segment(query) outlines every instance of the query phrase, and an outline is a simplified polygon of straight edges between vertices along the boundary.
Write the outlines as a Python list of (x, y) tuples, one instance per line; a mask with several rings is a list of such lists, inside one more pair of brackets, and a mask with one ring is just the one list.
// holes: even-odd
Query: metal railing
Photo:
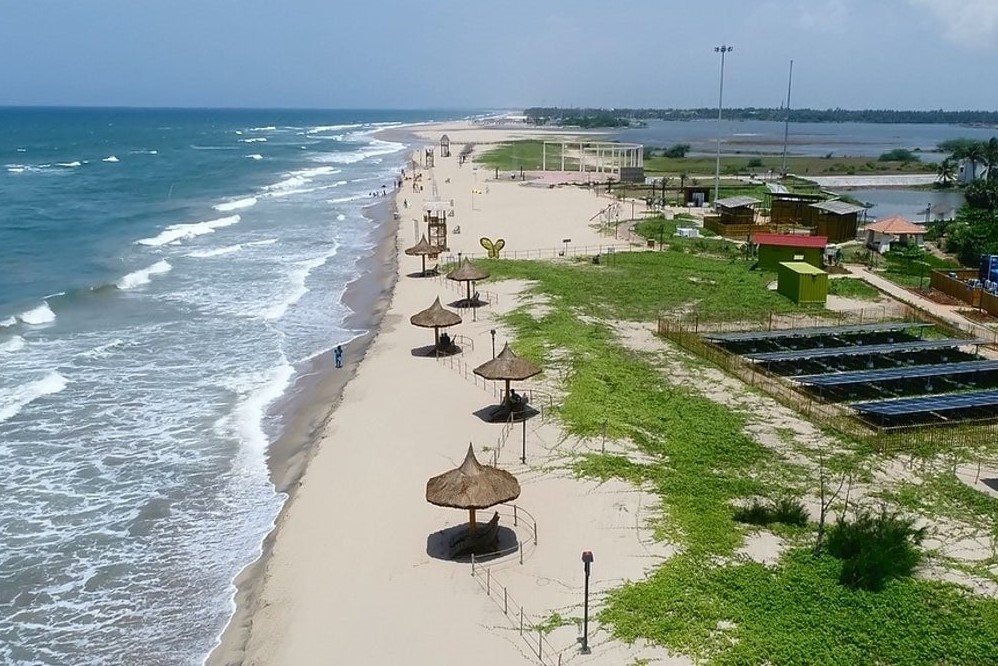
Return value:
[[(500, 583), (493, 573), (493, 567), (480, 563), (473, 554), (471, 561), (471, 575), (504, 614), (512, 627), (518, 630), (519, 634), (539, 663), (545, 666), (561, 666), (564, 654), (570, 647), (559, 650), (552, 645), (545, 634), (544, 622), (539, 618), (533, 618), (519, 602), (511, 595), (507, 586)], [(505, 511), (500, 511), (500, 515), (511, 516), (515, 528), (523, 523), (535, 549), (537, 545), (537, 523), (533, 516), (516, 505), (504, 504), (499, 506)], [(523, 541), (518, 537), (518, 542), (515, 546), (488, 554), (489, 562), (519, 551), (519, 563), (523, 565), (524, 555)]]

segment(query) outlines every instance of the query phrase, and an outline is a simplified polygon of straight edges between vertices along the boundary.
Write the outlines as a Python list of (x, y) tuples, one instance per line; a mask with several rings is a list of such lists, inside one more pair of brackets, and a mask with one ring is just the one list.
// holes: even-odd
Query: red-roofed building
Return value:
[(758, 245), (758, 267), (765, 270), (776, 271), (781, 262), (803, 261), (818, 268), (822, 268), (824, 250), (827, 244), (827, 238), (823, 236), (810, 236), (783, 234), (758, 233), (753, 236), (753, 242)]
[(866, 226), (867, 246), (883, 253), (888, 251), (893, 243), (905, 245), (910, 244), (921, 246), (924, 241), (925, 229), (900, 216), (892, 216)]

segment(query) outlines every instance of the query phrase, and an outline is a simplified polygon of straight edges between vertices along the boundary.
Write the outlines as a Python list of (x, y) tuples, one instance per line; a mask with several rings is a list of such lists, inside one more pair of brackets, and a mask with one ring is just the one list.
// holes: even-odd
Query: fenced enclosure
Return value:
[(761, 318), (735, 320), (704, 317), (698, 313), (659, 318), (658, 333), (681, 348), (711, 363), (750, 386), (760, 389), (782, 405), (795, 411), (820, 426), (828, 428), (848, 438), (881, 452), (921, 450), (947, 450), (959, 448), (991, 447), (998, 443), (998, 422), (993, 420), (956, 422), (940, 424), (875, 427), (863, 422), (845, 405), (824, 401), (784, 378), (767, 371), (756, 364), (705, 339), (704, 334), (732, 331), (771, 331), (837, 325), (871, 323), (882, 321), (921, 321), (915, 309), (902, 305), (836, 313), (804, 314), (769, 313)]

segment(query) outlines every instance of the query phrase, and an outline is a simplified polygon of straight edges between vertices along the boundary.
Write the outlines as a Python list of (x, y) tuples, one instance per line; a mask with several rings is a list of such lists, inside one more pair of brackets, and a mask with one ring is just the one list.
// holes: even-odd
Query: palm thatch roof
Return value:
[(489, 272), (472, 264), (466, 258), (462, 263), (460, 267), (448, 273), (447, 278), (456, 281), (475, 281), (487, 278), (489, 277)]
[(516, 478), (507, 471), (488, 466), (482, 466), (476, 459), (472, 445), (470, 445), (465, 459), (459, 467), (429, 479), (426, 486), (426, 500), (433, 505), (462, 509), (483, 509), (497, 504), (514, 500), (520, 495), (520, 486)]
[(517, 381), (526, 379), (540, 373), (541, 369), (536, 365), (528, 360), (516, 356), (509, 347), (507, 342), (500, 353), (493, 359), (474, 369), (474, 374), (489, 380), (512, 380)]
[(438, 328), (447, 327), (459, 324), (462, 322), (461, 316), (442, 307), (438, 296), (432, 305), (428, 308), (411, 316), (410, 321), (413, 325), (426, 328)]
[(440, 247), (430, 244), (427, 240), (425, 234), (421, 236), (419, 243), (404, 250), (405, 254), (412, 256), (427, 256), (434, 257), (439, 255), (443, 251)]

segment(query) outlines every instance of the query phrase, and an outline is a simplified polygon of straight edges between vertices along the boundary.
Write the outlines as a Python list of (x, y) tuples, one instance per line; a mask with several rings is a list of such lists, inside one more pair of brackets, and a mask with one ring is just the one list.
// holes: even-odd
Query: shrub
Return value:
[(751, 504), (737, 508), (733, 515), (734, 520), (738, 522), (764, 526), (777, 523), (793, 526), (803, 526), (808, 523), (809, 515), (803, 503), (798, 499), (786, 497), (770, 503), (764, 503), (754, 499)]
[(880, 161), (890, 161), (909, 162), (920, 161), (920, 157), (910, 150), (902, 148), (898, 148), (881, 154), (878, 159)]
[(750, 505), (737, 508), (734, 513), (733, 517), (735, 521), (743, 523), (765, 526), (773, 522), (773, 515), (771, 509), (766, 505), (757, 500), (753, 500)]
[(763, 167), (763, 162), (761, 158), (751, 158), (747, 164), (747, 168), (759, 168)]
[(809, 520), (809, 514), (803, 503), (799, 500), (794, 498), (785, 497), (776, 501), (773, 507), (773, 517), (774, 521), (787, 525), (798, 526), (805, 526)]
[(851, 523), (840, 518), (830, 530), (827, 539), (827, 551), (835, 557), (844, 561), (840, 577), (840, 583), (853, 589), (880, 591), (888, 580), (911, 576), (923, 556), (918, 548), (925, 535), (925, 528), (915, 528), (913, 520), (887, 513), (886, 509), (875, 515), (865, 512), (856, 517)]

